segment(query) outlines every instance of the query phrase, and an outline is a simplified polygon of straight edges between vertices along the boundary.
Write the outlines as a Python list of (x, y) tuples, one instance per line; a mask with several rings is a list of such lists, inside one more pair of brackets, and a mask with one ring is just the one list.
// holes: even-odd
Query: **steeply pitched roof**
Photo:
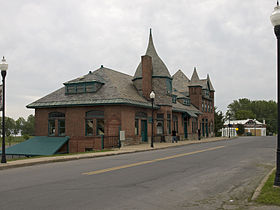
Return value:
[(71, 81), (72, 82), (76, 82), (78, 79), (80, 82), (85, 81), (91, 81), (92, 78), (96, 79), (97, 78), (104, 83), (100, 89), (96, 92), (92, 93), (68, 94), (65, 94), (65, 86), (44, 97), (32, 103), (27, 106), (29, 108), (56, 107), (61, 106), (79, 106), (109, 104), (126, 104), (139, 106), (146, 107), (150, 107), (152, 104), (139, 94), (133, 85), (132, 76), (127, 75), (107, 68), (101, 68), (93, 72)]
[[(167, 77), (171, 78), (171, 76), (166, 66), (159, 56), (158, 55), (155, 49), (153, 42), (151, 30), (150, 29), (149, 41), (145, 56), (146, 55), (148, 55), (152, 57), (153, 73), (152, 77)], [(140, 78), (142, 78), (142, 66), (141, 61), (137, 68), (135, 74), (133, 78), (133, 80)]]
[(190, 81), (186, 75), (180, 70), (179, 70), (171, 77), (173, 78), (172, 83), (172, 85), (174, 90), (179, 92), (185, 95), (188, 95), (189, 93), (189, 89)]
[(200, 80), (197, 72), (196, 67), (194, 67), (194, 70), (191, 78), (191, 82), (196, 82)]
[(209, 74), (207, 74), (207, 80), (209, 85), (210, 91), (215, 91), (215, 90), (211, 82)]

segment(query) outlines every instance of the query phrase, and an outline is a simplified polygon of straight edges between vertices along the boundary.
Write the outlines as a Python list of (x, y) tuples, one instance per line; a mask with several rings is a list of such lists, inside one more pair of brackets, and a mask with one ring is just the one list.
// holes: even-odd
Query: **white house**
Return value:
[[(222, 130), (222, 136), (229, 136), (229, 132), (230, 132), (230, 136), (237, 136), (236, 127), (237, 129), (238, 124), (244, 125), (245, 133), (246, 135), (246, 133), (250, 135), (257, 136), (266, 136), (266, 128), (265, 119), (262, 124), (261, 122), (260, 122), (255, 119), (249, 119), (245, 120), (235, 120), (225, 121), (224, 126), (224, 127)], [(229, 128), (229, 124), (231, 125)]]

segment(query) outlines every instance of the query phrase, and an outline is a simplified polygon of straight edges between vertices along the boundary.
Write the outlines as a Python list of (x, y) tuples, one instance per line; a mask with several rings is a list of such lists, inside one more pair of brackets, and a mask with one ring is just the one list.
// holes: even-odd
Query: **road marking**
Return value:
[(171, 156), (169, 156), (152, 160), (145, 161), (129, 164), (115, 167), (104, 169), (89, 172), (81, 173), (84, 175), (94, 175), (108, 172), (122, 169), (127, 168), (133, 167), (136, 166), (143, 165), (160, 161), (172, 159), (185, 156), (191, 155), (208, 151), (219, 149), (224, 147), (226, 146), (217, 146), (219, 147), (215, 147), (202, 150), (190, 152), (188, 153), (179, 154)]

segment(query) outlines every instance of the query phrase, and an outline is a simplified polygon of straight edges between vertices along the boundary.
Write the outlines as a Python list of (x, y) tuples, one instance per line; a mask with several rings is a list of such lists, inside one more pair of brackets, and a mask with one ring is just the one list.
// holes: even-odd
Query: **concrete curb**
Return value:
[(149, 148), (142, 148), (127, 150), (120, 150), (104, 152), (96, 153), (85, 154), (73, 155), (62, 156), (48, 157), (44, 157), (31, 159), (27, 159), (12, 161), (10, 161), (5, 164), (0, 164), (0, 170), (29, 166), (41, 164), (44, 164), (58, 162), (62, 162), (76, 160), (83, 159), (96, 158), (110, 156), (126, 154), (132, 153), (149, 151), (166, 149), (176, 147), (180, 147), (194, 144), (198, 144), (214, 142), (218, 141), (231, 140), (236, 139), (234, 138), (229, 139), (227, 138), (217, 138), (213, 139), (207, 139), (194, 141), (190, 141), (186, 140), (186, 142), (177, 145), (176, 143), (175, 143), (171, 145), (166, 145), (159, 147)]
[(260, 184), (256, 189), (251, 199), (252, 201), (256, 200), (259, 195), (261, 191), (261, 190), (268, 179), (269, 177), (273, 172), (276, 168), (275, 166), (263, 179)]

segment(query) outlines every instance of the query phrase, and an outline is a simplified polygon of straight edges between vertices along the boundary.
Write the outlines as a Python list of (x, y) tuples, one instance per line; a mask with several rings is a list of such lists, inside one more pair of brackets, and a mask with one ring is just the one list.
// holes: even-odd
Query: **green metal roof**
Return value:
[(6, 154), (9, 155), (17, 155), (36, 156), (52, 155), (55, 154), (69, 139), (69, 137), (54, 137), (40, 136), (36, 136), (32, 138), (23, 142), (10, 147), (6, 148)]

